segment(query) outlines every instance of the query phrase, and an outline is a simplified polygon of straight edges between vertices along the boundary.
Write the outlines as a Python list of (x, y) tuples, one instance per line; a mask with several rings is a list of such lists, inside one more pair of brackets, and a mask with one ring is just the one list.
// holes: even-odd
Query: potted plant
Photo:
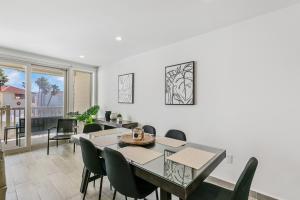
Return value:
[(93, 106), (86, 111), (82, 114), (78, 116), (77, 115), (77, 120), (80, 121), (84, 122), (86, 124), (91, 124), (95, 122), (95, 118), (100, 108), (98, 105), (94, 105), (96, 106)]

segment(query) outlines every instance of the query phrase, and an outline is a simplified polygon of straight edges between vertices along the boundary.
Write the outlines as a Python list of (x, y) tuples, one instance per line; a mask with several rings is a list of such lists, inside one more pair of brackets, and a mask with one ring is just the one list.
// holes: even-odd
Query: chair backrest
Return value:
[(88, 133), (95, 132), (103, 130), (102, 129), (101, 125), (97, 124), (86, 124), (83, 129), (83, 133)]
[(104, 159), (99, 157), (99, 153), (97, 149), (91, 141), (87, 139), (80, 137), (80, 143), (82, 155), (83, 163), (84, 161), (84, 166), (91, 172), (97, 174), (102, 174), (103, 171), (101, 170), (105, 170), (104, 166), (102, 164), (101, 159)]
[(153, 126), (147, 125), (145, 125), (142, 127), (145, 133), (147, 133), (151, 134), (156, 135), (156, 130)]
[(236, 184), (234, 190), (232, 200), (248, 200), (248, 198), (252, 181), (258, 164), (258, 160), (256, 158), (252, 157), (253, 158), (250, 158), (245, 167)]
[(24, 118), (20, 118), (19, 121), (19, 133), (25, 133), (25, 119)]
[(74, 132), (75, 130), (76, 125), (77, 127), (77, 120), (75, 119), (58, 119), (57, 128), (57, 133), (67, 133)]
[(107, 175), (110, 182), (115, 189), (122, 194), (129, 197), (133, 197), (137, 195), (139, 193), (138, 192), (133, 172), (129, 164), (121, 153), (115, 150), (106, 147), (104, 150), (104, 155)]
[(166, 133), (165, 137), (167, 137), (179, 140), (186, 141), (186, 137), (185, 133), (179, 130), (172, 129), (170, 130)]

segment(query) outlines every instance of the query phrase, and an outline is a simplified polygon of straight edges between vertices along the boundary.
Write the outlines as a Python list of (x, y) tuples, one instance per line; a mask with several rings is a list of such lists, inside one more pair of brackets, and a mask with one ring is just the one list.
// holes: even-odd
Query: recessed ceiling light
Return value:
[(85, 56), (83, 55), (78, 56), (81, 58), (85, 58)]
[(122, 37), (120, 36), (118, 36), (116, 37), (115, 38), (116, 41), (121, 41), (122, 39)]

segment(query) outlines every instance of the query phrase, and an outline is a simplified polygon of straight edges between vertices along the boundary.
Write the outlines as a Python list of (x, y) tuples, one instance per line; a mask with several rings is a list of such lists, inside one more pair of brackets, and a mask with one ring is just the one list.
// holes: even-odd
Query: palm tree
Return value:
[(42, 76), (42, 77), (39, 78), (34, 82), (38, 85), (39, 89), (40, 99), (38, 95), (38, 103), (40, 100), (40, 106), (44, 105), (43, 104), (43, 95), (46, 96), (44, 95), (48, 94), (51, 88), (50, 83), (49, 85), (48, 79)]
[(47, 105), (48, 107), (50, 103), (53, 96), (57, 95), (59, 92), (60, 91), (59, 86), (58, 86), (55, 84), (51, 85), (51, 87), (52, 91), (51, 89), (51, 95), (48, 101)]
[(0, 69), (0, 91), (2, 91), (2, 87), (5, 86), (5, 85), (9, 80), (7, 76), (5, 74), (3, 69)]

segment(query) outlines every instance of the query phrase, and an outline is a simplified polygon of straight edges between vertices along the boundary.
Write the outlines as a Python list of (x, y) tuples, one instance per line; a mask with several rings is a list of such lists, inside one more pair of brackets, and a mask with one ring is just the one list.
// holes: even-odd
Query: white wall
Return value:
[[(143, 124), (150, 124), (156, 127), (159, 134), (163, 135), (170, 128), (180, 129), (186, 132), (189, 141), (227, 149), (227, 154), (231, 154), (235, 157), (233, 164), (228, 164), (224, 161), (212, 175), (230, 181), (235, 182), (249, 157), (254, 156), (259, 159), (259, 165), (252, 189), (277, 198), (294, 200), (299, 199), (300, 177), (300, 157), (299, 153), (300, 141), (300, 54), (300, 28), (299, 24), (300, 14), (300, 5), (298, 5), (255, 18), (238, 24), (152, 51), (128, 58), (111, 66), (105, 66), (101, 68), (101, 82), (99, 83), (102, 109), (120, 112), (130, 119), (138, 121)], [(164, 106), (164, 66), (193, 60), (196, 61), (196, 106)], [(131, 105), (117, 103), (117, 76), (121, 74), (135, 72), (135, 103)]]

